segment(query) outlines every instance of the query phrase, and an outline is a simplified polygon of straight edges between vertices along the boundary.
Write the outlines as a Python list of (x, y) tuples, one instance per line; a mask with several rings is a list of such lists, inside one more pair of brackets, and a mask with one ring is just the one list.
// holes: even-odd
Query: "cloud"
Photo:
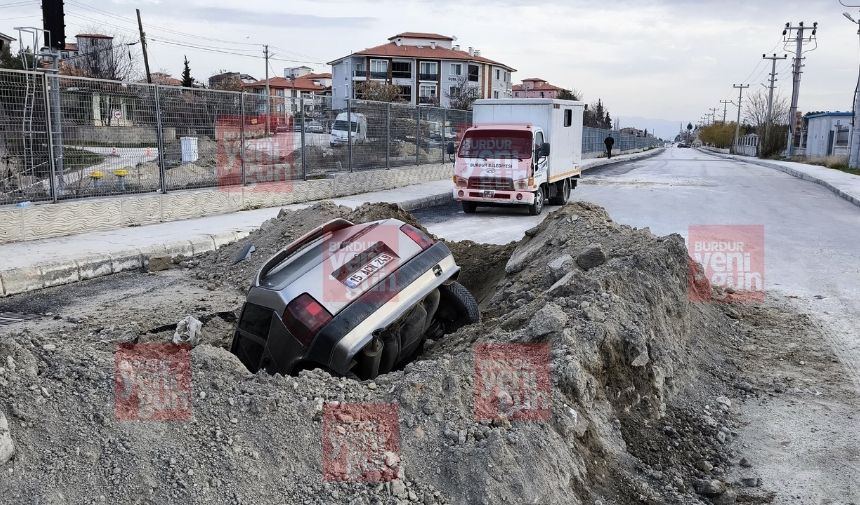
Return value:
[(279, 11), (271, 11), (265, 12), (219, 7), (195, 7), (188, 9), (188, 13), (193, 19), (219, 23), (274, 26), (286, 29), (348, 28), (355, 29), (368, 28), (375, 19), (371, 17), (357, 16), (323, 16), (304, 14), (287, 13)]

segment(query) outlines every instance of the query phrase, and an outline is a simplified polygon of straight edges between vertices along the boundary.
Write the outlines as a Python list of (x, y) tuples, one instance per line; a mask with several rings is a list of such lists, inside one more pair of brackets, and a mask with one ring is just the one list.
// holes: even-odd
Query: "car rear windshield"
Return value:
[(526, 131), (508, 131), (480, 130), (468, 132), (461, 143), (459, 150), (459, 156), (465, 158), (512, 158), (525, 159), (531, 157), (531, 148), (532, 142), (530, 133)]
[[(334, 124), (332, 129), (336, 130), (347, 131), (347, 121), (343, 120), (335, 120)], [(352, 132), (356, 132), (358, 128), (358, 123), (354, 121), (352, 123)]]

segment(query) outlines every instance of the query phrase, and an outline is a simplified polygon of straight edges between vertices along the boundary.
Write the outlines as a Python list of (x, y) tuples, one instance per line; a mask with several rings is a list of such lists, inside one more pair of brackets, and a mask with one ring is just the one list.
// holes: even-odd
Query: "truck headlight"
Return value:
[(468, 186), (468, 178), (465, 178), (457, 176), (453, 176), (453, 180), (456, 187), (460, 187), (465, 188)]
[(529, 184), (529, 180), (527, 179), (521, 179), (514, 182), (514, 188), (517, 190), (526, 190)]

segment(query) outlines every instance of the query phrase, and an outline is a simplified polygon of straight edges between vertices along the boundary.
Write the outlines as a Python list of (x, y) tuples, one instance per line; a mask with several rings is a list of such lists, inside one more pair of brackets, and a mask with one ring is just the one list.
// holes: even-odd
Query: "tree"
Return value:
[(26, 67), (23, 63), (22, 58), (27, 61), (27, 68), (32, 69), (35, 57), (28, 47), (24, 51), (17, 54), (12, 54), (9, 47), (5, 46), (0, 54), (0, 68), (5, 68), (18, 70), (22, 70)]
[(602, 128), (612, 129), (612, 117), (611, 119), (608, 109), (605, 114), (605, 118), (604, 119)]
[(558, 93), (557, 98), (560, 99), (579, 101), (583, 95), (579, 90), (575, 89), (567, 90), (569, 89), (563, 89)]
[(470, 83), (466, 76), (461, 76), (456, 82), (455, 86), (452, 86), (450, 90), (445, 91), (445, 95), (449, 102), (449, 107), (453, 109), (464, 110), (471, 110), (473, 102), (480, 98), (480, 94), (479, 87)]
[(387, 102), (401, 102), (405, 101), (401, 96), (401, 91), (399, 86), (393, 84), (376, 81), (365, 81), (357, 84), (355, 89), (357, 96), (365, 100)]
[[(124, 36), (108, 35), (107, 37), (89, 38), (86, 45), (79, 43), (79, 54), (62, 61), (61, 73), (108, 80), (125, 81), (133, 80), (137, 75), (139, 68), (139, 62), (136, 56), (131, 51), (130, 44), (136, 42), (132, 39)], [(91, 33), (99, 33), (99, 27), (93, 27), (87, 30)]]
[(184, 65), (181, 77), (181, 86), (186, 87), (194, 87), (194, 80), (191, 74), (188, 57), (184, 55)]
[[(759, 137), (760, 144), (759, 153), (760, 157), (767, 157), (774, 153), (782, 151), (785, 147), (785, 127), (788, 122), (789, 105), (787, 99), (782, 97), (777, 92), (774, 96), (770, 117), (768, 114), (768, 95), (764, 90), (760, 90), (747, 96), (746, 106), (744, 110), (744, 120), (754, 126)], [(768, 128), (767, 136), (765, 136), (766, 125)]]
[(218, 76), (228, 74), (210, 87), (213, 89), (227, 91), (242, 91), (242, 81), (239, 73), (233, 73), (223, 69), (222, 69), (215, 75)]
[(731, 146), (734, 140), (735, 122), (727, 123), (718, 122), (701, 128), (699, 132), (699, 139), (704, 143), (712, 145), (721, 148), (726, 148)]

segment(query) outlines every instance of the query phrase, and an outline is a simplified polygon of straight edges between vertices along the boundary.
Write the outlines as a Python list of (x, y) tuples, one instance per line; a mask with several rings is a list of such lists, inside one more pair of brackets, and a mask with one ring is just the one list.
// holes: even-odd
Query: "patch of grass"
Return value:
[(848, 166), (848, 156), (827, 156), (829, 157), (814, 158), (808, 159), (803, 158), (792, 161), (799, 161), (804, 163), (816, 165), (837, 170), (854, 175), (860, 175), (860, 170), (856, 169), (850, 169)]

